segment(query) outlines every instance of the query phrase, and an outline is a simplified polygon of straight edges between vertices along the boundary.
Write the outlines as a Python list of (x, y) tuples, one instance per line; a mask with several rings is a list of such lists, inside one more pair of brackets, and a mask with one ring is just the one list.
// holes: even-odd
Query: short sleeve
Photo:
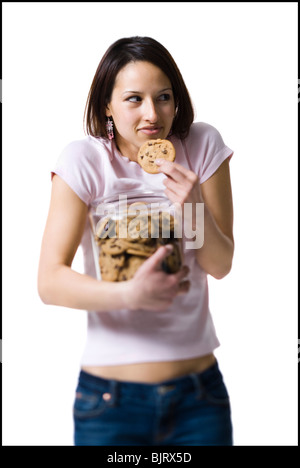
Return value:
[(88, 206), (95, 195), (97, 182), (96, 177), (97, 172), (99, 172), (99, 160), (92, 145), (88, 141), (82, 140), (78, 140), (69, 144), (63, 149), (54, 168), (51, 172), (51, 179), (55, 173), (56, 174), (61, 177), (78, 196)]
[(187, 143), (187, 149), (191, 163), (191, 165), (199, 177), (201, 184), (211, 177), (219, 167), (227, 158), (231, 158), (233, 154), (233, 150), (226, 146), (220, 133), (214, 126), (201, 122), (193, 124)]

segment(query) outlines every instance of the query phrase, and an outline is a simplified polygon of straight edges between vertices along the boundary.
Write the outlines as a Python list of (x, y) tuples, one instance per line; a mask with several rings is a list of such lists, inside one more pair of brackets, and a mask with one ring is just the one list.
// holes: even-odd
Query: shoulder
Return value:
[(196, 122), (191, 125), (190, 131), (187, 137), (184, 142), (188, 156), (193, 164), (196, 164), (196, 168), (204, 162), (204, 161), (213, 157), (216, 155), (226, 147), (219, 131), (213, 126), (207, 123), (201, 122)]
[(91, 162), (96, 159), (100, 158), (106, 154), (110, 154), (109, 149), (104, 139), (100, 138), (99, 139), (89, 136), (87, 137), (69, 142), (63, 149), (60, 155), (60, 159), (66, 159), (71, 160), (75, 163), (76, 161), (87, 162)]
[(55, 166), (51, 172), (60, 176), (87, 205), (100, 193), (103, 181), (103, 167), (106, 161), (111, 157), (111, 153), (109, 147), (103, 139), (99, 139), (89, 136), (82, 139), (72, 141), (65, 146), (59, 156)]
[(197, 144), (206, 142), (211, 144), (215, 142), (221, 142), (224, 144), (220, 133), (215, 127), (210, 124), (203, 122), (194, 122), (191, 126), (188, 136), (186, 139), (186, 143), (189, 145)]
[(186, 155), (190, 163), (190, 167), (199, 175), (201, 184), (210, 177), (227, 157), (231, 156), (233, 152), (228, 146), (226, 146), (220, 133), (215, 127), (207, 123), (201, 122), (192, 123), (188, 137), (184, 140), (186, 152)]

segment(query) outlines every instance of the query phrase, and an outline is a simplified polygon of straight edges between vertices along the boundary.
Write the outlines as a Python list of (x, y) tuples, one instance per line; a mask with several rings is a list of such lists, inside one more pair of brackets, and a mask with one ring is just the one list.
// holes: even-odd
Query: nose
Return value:
[(145, 120), (146, 120), (152, 123), (156, 123), (158, 119), (157, 110), (154, 102), (152, 101), (154, 100), (150, 100), (145, 102), (145, 107), (144, 116)]

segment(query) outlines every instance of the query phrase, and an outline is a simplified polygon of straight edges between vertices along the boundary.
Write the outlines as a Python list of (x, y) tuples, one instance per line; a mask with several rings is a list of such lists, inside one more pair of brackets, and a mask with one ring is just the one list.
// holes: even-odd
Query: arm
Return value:
[[(161, 262), (169, 252), (167, 247), (161, 248), (149, 259), (143, 265), (132, 280), (118, 283), (99, 281), (87, 275), (81, 274), (71, 269), (71, 265), (83, 233), (88, 209), (86, 205), (75, 193), (58, 175), (53, 176), (51, 201), (41, 248), (38, 277), (38, 291), (41, 298), (44, 303), (80, 309), (103, 311), (116, 310), (126, 308), (133, 309), (146, 308), (157, 310), (167, 307), (178, 293), (186, 291), (188, 286), (182, 281), (187, 272), (183, 269), (175, 275), (166, 275), (160, 268)], [(164, 289), (161, 285), (166, 285)]]
[(204, 204), (204, 244), (202, 248), (197, 251), (197, 259), (200, 265), (209, 273), (217, 279), (221, 279), (229, 273), (231, 269), (234, 250), (233, 223), (233, 208), (229, 167), (229, 161), (227, 158), (212, 176), (200, 186)]
[[(231, 268), (234, 248), (233, 230), (233, 211), (229, 167), (229, 161), (227, 158), (209, 179), (200, 186), (198, 177), (193, 172), (188, 170), (176, 163), (164, 162), (160, 164), (160, 169), (168, 176), (164, 182), (167, 188), (165, 193), (172, 202), (178, 202), (183, 206), (184, 203), (204, 203), (204, 243), (202, 247), (196, 251), (196, 257), (199, 264), (206, 272), (217, 279), (221, 279), (228, 274)], [(195, 220), (192, 224), (196, 225)]]

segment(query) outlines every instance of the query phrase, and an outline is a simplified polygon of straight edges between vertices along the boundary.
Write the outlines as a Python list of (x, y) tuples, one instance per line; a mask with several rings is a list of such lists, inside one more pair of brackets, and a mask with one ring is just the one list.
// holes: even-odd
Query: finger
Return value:
[(189, 274), (190, 270), (188, 266), (184, 265), (177, 273), (174, 273), (174, 275), (177, 279), (179, 283), (181, 281)]
[(176, 181), (182, 183), (187, 180), (192, 181), (194, 181), (196, 174), (190, 170), (179, 164), (178, 163), (165, 160), (161, 159), (159, 159), (155, 160), (155, 162), (158, 166), (159, 167), (159, 171), (164, 173)]
[(177, 295), (184, 294), (185, 294), (189, 291), (190, 287), (190, 281), (186, 280), (187, 281), (182, 281), (179, 285), (179, 286), (178, 290)]
[(161, 246), (153, 253), (139, 269), (139, 270), (143, 269), (150, 270), (158, 270), (162, 269), (162, 263), (168, 255), (172, 252), (173, 248), (174, 247), (170, 244), (166, 244), (168, 245)]
[(161, 172), (165, 174), (177, 182), (183, 183), (185, 179), (184, 171), (183, 173), (179, 168), (180, 164), (179, 166), (177, 163), (164, 160), (159, 160), (159, 159), (154, 162), (158, 165), (159, 169), (159, 172)]
[(181, 197), (182, 197), (186, 196), (187, 192), (185, 186), (177, 182), (169, 177), (166, 177), (163, 181), (163, 183), (169, 191), (171, 191)]
[(168, 273), (169, 278), (173, 278), (172, 281), (173, 284), (176, 285), (176, 289), (182, 281), (185, 281), (185, 279), (189, 273), (190, 271), (189, 267), (185, 266), (183, 266), (178, 272), (174, 273)]
[(164, 193), (169, 200), (173, 203), (177, 203), (181, 205), (182, 205), (182, 197), (178, 196), (178, 194), (168, 189), (167, 188), (164, 192)]

